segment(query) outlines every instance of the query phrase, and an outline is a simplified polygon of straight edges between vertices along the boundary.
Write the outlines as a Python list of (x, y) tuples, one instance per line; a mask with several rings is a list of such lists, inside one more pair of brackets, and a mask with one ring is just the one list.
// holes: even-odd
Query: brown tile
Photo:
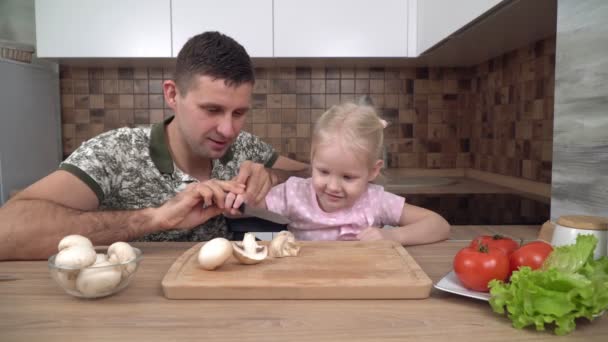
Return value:
[(166, 80), (173, 80), (174, 78), (175, 69), (172, 67), (167, 67), (163, 68), (163, 78)]
[(369, 79), (370, 77), (370, 75), (369, 68), (365, 67), (357, 67), (355, 70), (355, 78), (358, 79)]
[[(311, 128), (310, 124), (297, 124), (296, 127), (296, 136), (299, 138), (310, 138), (311, 132)], [(305, 151), (296, 151), (299, 152), (307, 152)]]
[(103, 80), (103, 90), (104, 94), (117, 94), (118, 92), (118, 80), (111, 80), (105, 79), (107, 80)]
[(252, 107), (255, 108), (266, 108), (267, 104), (267, 95), (263, 94), (253, 94), (252, 99)]
[(370, 80), (368, 79), (359, 79), (355, 80), (355, 93), (360, 94), (368, 94), (370, 91)]
[(60, 92), (63, 94), (73, 93), (73, 83), (72, 79), (60, 79)]
[(148, 109), (135, 109), (134, 114), (134, 123), (137, 124), (146, 124), (150, 123), (150, 113)]
[(120, 94), (133, 94), (134, 88), (134, 84), (132, 79), (126, 80), (122, 79), (118, 81), (118, 90)]
[(133, 102), (134, 108), (143, 109), (147, 108), (149, 107), (148, 100), (148, 95), (134, 95), (133, 100), (134, 98), (134, 104)]
[(159, 123), (163, 121), (164, 117), (164, 111), (161, 109), (150, 109), (150, 123)]
[(281, 124), (268, 124), (268, 137), (271, 138), (281, 138), (281, 134), (282, 128)]
[[(296, 136), (296, 125), (294, 124), (282, 124), (282, 127), (281, 134), (284, 139), (286, 137), (291, 138), (295, 138)], [(293, 150), (288, 152), (296, 152), (295, 145), (295, 139), (294, 142), (294, 146)]]
[(89, 80), (89, 90), (91, 94), (103, 94), (103, 80), (99, 80), (95, 79), (96, 80)]
[(163, 93), (163, 88), (162, 84), (163, 82), (164, 81), (155, 79), (153, 80), (149, 80), (149, 85), (148, 90), (149, 88), (149, 93), (154, 94), (158, 94)]
[(314, 67), (312, 68), (311, 69), (311, 78), (314, 79), (325, 79), (326, 77), (326, 73), (325, 68), (319, 67)]
[(326, 93), (331, 94), (339, 94), (340, 92), (340, 80), (334, 79), (336, 80), (330, 79), (332, 80), (328, 79), (327, 81), (326, 79)]
[(312, 95), (311, 96), (311, 108), (326, 108), (325, 103), (325, 95), (323, 94), (314, 94)]
[[(134, 104), (134, 99), (133, 95), (126, 95), (120, 94), (119, 97), (119, 107), (122, 108), (133, 108)], [(134, 121), (132, 121), (128, 123), (132, 123)]]
[(148, 68), (148, 78), (151, 79), (163, 79), (163, 69), (161, 68), (156, 67), (154, 68)]
[(132, 68), (119, 68), (118, 71), (118, 78), (122, 80), (128, 80), (126, 79), (132, 80), (134, 75), (134, 69)]
[(296, 107), (299, 108), (310, 108), (311, 102), (311, 95), (307, 94), (298, 94), (296, 100)]
[(297, 110), (295, 109), (282, 109), (281, 112), (281, 123), (285, 124), (286, 123), (295, 124), (297, 121)]
[(309, 109), (300, 109), (300, 108), (296, 110), (296, 122), (299, 123), (305, 123), (309, 124), (311, 121), (311, 110)]
[(93, 108), (98, 109), (103, 109), (104, 107), (104, 95), (100, 94), (94, 94), (90, 95), (89, 96), (89, 107), (93, 109)]
[(75, 103), (74, 96), (75, 95), (69, 94), (62, 94), (61, 97), (61, 107), (64, 108), (74, 108)]
[(250, 111), (250, 121), (255, 124), (259, 124), (268, 122), (268, 115), (266, 109), (263, 109), (255, 108)]
[[(296, 152), (308, 155), (310, 152), (311, 143), (309, 138), (297, 138), (296, 141)], [(301, 156), (299, 160), (307, 160), (306, 157), (302, 158), (302, 157)]]
[(120, 105), (119, 100), (119, 95), (115, 94), (105, 94), (104, 97), (104, 108), (109, 109), (114, 109), (119, 108)]
[(74, 108), (83, 109), (88, 109), (89, 107), (89, 95), (75, 95), (74, 98)]
[(355, 83), (353, 79), (342, 79), (340, 82), (340, 93), (345, 94), (350, 94), (354, 93), (355, 89), (354, 84), (355, 86)]
[(252, 127), (252, 134), (253, 134), (259, 137), (263, 138), (267, 137), (267, 125), (265, 124), (253, 124)]
[(88, 80), (89, 79), (88, 68), (74, 67), (71, 69), (72, 79)]
[(326, 102), (325, 104), (326, 108), (330, 108), (332, 106), (340, 104), (340, 95), (336, 94), (328, 94), (324, 97), (326, 97)]
[(385, 92), (389, 94), (400, 94), (405, 93), (403, 84), (404, 84), (403, 80), (396, 79), (393, 79), (389, 80), (385, 80), (384, 85), (385, 83)]
[(284, 108), (296, 108), (296, 95), (294, 94), (284, 94), (282, 95), (281, 96), (281, 107)]
[(267, 94), (269, 91), (269, 80), (265, 79), (257, 79), (254, 86), (253, 93), (256, 94)]
[(77, 79), (73, 80), (73, 92), (76, 94), (88, 94), (89, 92), (89, 83), (88, 79)]
[(75, 127), (76, 125), (72, 123), (65, 123), (63, 124), (62, 125), (62, 136), (64, 137), (71, 138), (75, 137)]
[[(356, 102), (357, 98), (356, 98), (355, 94), (341, 94), (340, 97), (340, 103), (349, 102)], [(378, 104), (378, 102), (374, 100), (373, 102), (374, 102), (377, 107), (381, 107), (382, 106)]]
[(152, 108), (159, 108), (157, 109), (163, 108), (164, 104), (164, 96), (161, 94), (156, 94), (152, 95), (149, 95), (149, 107)]
[(59, 67), (59, 71), (60, 79), (72, 79), (73, 77), (71, 67), (66, 65), (60, 65)]
[(281, 95), (279, 94), (271, 94), (267, 95), (267, 103), (266, 107), (269, 108), (281, 108)]
[(311, 80), (309, 79), (300, 79), (296, 80), (296, 93), (299, 94), (309, 94), (311, 91)]
[(148, 80), (146, 79), (136, 79), (133, 84), (133, 92), (136, 94), (147, 94), (149, 91), (148, 84)]
[(90, 123), (90, 110), (88, 109), (75, 109), (74, 112), (74, 123), (79, 124), (86, 123)]
[(119, 109), (119, 119), (121, 124), (124, 125), (134, 124), (134, 110), (132, 109)]
[(281, 123), (282, 121), (282, 116), (281, 109), (279, 108), (272, 108), (268, 109), (268, 123)]
[(148, 77), (148, 69), (143, 67), (139, 68), (134, 68), (134, 73), (133, 78), (137, 80), (147, 79)]
[(279, 78), (282, 79), (295, 79), (296, 77), (296, 68), (294, 67), (283, 67), (279, 68)]
[(118, 78), (118, 69), (116, 68), (104, 68), (103, 74), (104, 80), (117, 80)]
[(311, 68), (309, 67), (297, 67), (295, 71), (296, 75), (296, 79), (310, 79), (311, 77)]
[(354, 68), (346, 67), (344, 67), (340, 69), (340, 78), (343, 79), (355, 79)]
[(321, 93), (321, 94), (326, 92), (326, 85), (325, 80), (321, 80), (313, 79), (312, 81), (311, 79), (310, 92), (311, 93)]
[(334, 67), (329, 67), (327, 68), (326, 69), (326, 74), (325, 78), (328, 79), (339, 79), (340, 77), (340, 68)]
[(370, 78), (373, 79), (384, 79), (385, 77), (385, 70), (384, 68), (372, 67), (374, 68), (370, 68)]
[(313, 123), (313, 124), (317, 122), (319, 118), (325, 111), (324, 109), (312, 109), (311, 112), (311, 123)]

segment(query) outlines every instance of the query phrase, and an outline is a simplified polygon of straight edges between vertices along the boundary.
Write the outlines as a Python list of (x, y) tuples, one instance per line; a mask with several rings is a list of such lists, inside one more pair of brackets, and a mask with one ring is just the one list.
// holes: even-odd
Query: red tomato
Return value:
[(496, 279), (504, 281), (509, 275), (509, 258), (502, 250), (495, 248), (489, 248), (483, 244), (477, 248), (467, 247), (460, 250), (456, 255), (453, 262), (453, 267), (456, 274), (463, 286), (469, 289), (477, 291), (488, 292), (488, 284), (491, 280)]
[(528, 266), (534, 269), (540, 268), (544, 261), (553, 250), (551, 245), (542, 241), (536, 241), (525, 244), (510, 255), (510, 264), (511, 272), (515, 271), (521, 266)]
[(492, 236), (487, 235), (479, 236), (471, 241), (470, 247), (475, 248), (481, 243), (482, 244), (487, 245), (491, 248), (497, 248), (503, 250), (505, 254), (509, 255), (519, 247), (519, 244), (514, 240), (508, 237), (497, 234)]

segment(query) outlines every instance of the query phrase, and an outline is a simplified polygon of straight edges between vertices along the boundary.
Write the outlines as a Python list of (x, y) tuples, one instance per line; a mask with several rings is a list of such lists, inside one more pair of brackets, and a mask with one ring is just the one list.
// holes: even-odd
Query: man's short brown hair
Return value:
[(192, 78), (199, 75), (205, 75), (213, 77), (215, 79), (224, 79), (227, 86), (238, 86), (244, 83), (255, 83), (253, 66), (250, 58), (243, 46), (230, 37), (218, 32), (210, 31), (195, 36), (189, 39), (180, 51), (177, 57), (175, 75), (175, 81), (179, 90), (182, 94), (186, 94), (191, 84)]

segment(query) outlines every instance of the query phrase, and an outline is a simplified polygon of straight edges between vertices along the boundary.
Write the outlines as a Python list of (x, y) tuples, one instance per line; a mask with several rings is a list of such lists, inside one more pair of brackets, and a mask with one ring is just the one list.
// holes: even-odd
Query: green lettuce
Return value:
[(555, 326), (554, 332), (558, 335), (565, 335), (575, 330), (575, 319), (582, 317), (592, 320), (608, 309), (608, 258), (604, 257), (593, 261), (593, 252), (597, 244), (597, 238), (591, 235), (579, 235), (575, 244), (556, 248), (546, 260), (540, 269), (534, 270), (528, 267), (523, 267), (513, 273), (508, 284), (494, 279), (489, 284), (491, 297), (489, 302), (494, 312), (504, 315), (505, 309), (515, 328), (522, 329), (528, 326), (533, 326), (538, 330), (545, 330), (545, 325), (551, 324)]

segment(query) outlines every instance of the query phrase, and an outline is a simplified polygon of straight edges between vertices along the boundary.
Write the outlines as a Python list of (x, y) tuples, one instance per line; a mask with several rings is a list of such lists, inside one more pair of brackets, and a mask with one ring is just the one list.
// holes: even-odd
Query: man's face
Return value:
[(245, 121), (246, 115), (250, 107), (253, 84), (245, 83), (238, 86), (227, 86), (224, 79), (217, 79), (204, 75), (194, 76), (188, 90), (185, 95), (176, 90), (175, 103), (176, 123), (182, 138), (190, 149), (192, 154), (198, 157), (214, 159), (222, 157), (239, 134)]

